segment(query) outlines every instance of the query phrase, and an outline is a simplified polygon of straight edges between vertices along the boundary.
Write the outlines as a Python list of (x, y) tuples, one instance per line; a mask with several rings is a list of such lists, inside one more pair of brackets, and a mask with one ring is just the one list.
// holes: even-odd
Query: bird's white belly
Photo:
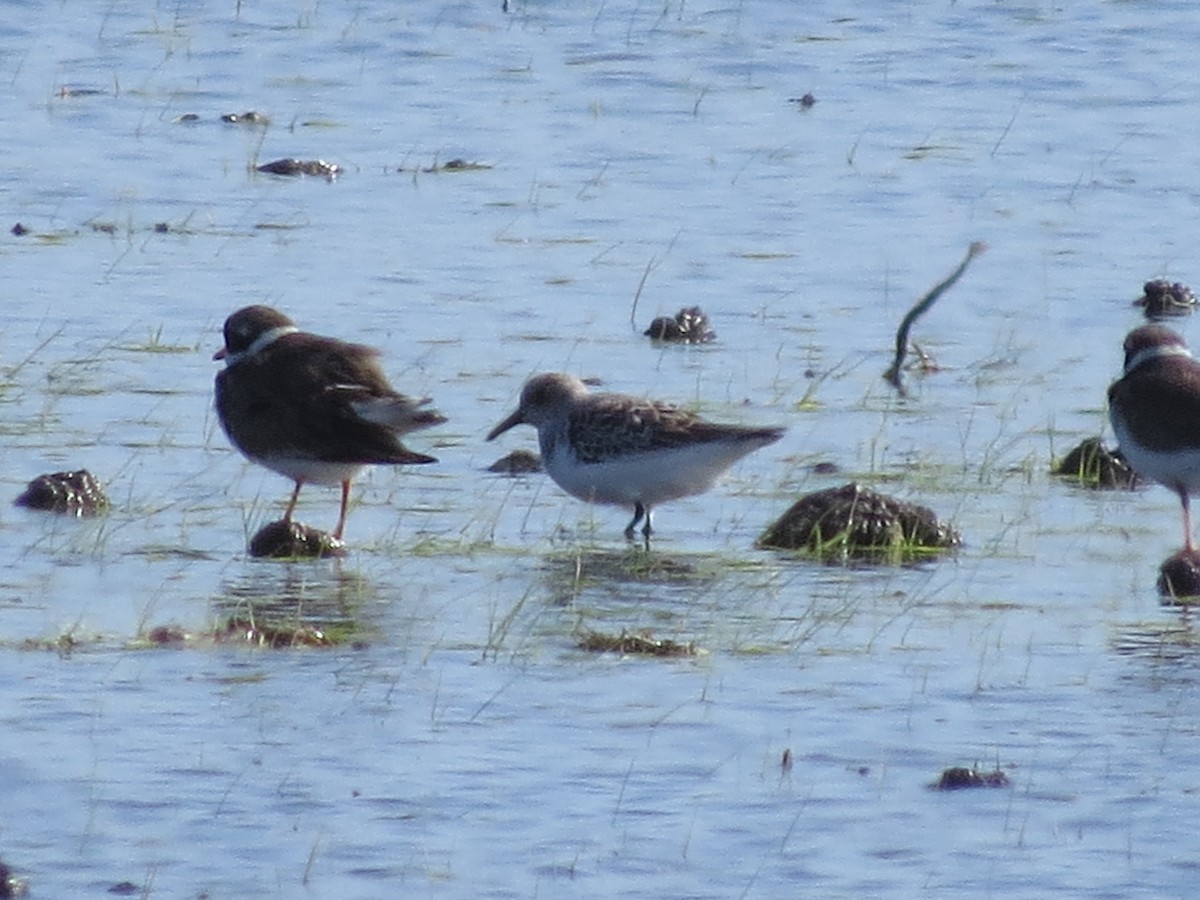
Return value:
[(329, 462), (302, 458), (274, 456), (270, 457), (256, 457), (255, 461), (264, 466), (293, 480), (307, 484), (338, 485), (343, 482), (352, 480), (363, 468), (363, 464), (357, 463)]
[(1200, 448), (1174, 451), (1158, 451), (1141, 447), (1128, 432), (1120, 418), (1113, 415), (1112, 422), (1119, 448), (1135, 472), (1144, 477), (1177, 490), (1182, 489), (1190, 493), (1200, 493)]
[(682, 497), (703, 493), (712, 487), (729, 463), (729, 454), (710, 444), (633, 454), (595, 463), (579, 463), (570, 452), (558, 452), (543, 460), (547, 473), (566, 492), (581, 500), (605, 504), (630, 505), (640, 502), (650, 507)]
[(1134, 447), (1134, 445), (1122, 442), (1119, 446), (1134, 471), (1140, 475), (1176, 490), (1182, 489), (1191, 494), (1200, 493), (1200, 451), (1182, 451), (1175, 453), (1167, 453)]

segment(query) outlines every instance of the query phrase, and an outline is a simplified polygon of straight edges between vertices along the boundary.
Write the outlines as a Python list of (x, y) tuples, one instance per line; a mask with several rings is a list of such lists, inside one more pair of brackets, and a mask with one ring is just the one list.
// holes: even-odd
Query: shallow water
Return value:
[[(0, 187), (9, 219), (0, 242), (8, 296), (0, 326), (5, 490), (12, 497), (37, 473), (86, 466), (107, 484), (115, 509), (100, 520), (63, 520), (0, 504), (0, 703), (7, 809), (0, 857), (29, 880), (33, 897), (80, 896), (129, 880), (148, 896), (778, 896), (788, 894), (1178, 896), (1192, 891), (1200, 667), (1191, 622), (1157, 604), (1156, 567), (1179, 543), (1178, 505), (1164, 489), (1106, 495), (1070, 488), (1047, 475), (1052, 457), (1104, 428), (1104, 397), (1144, 279), (1195, 280), (1183, 255), (1195, 246), (1194, 16), (1168, 4), (862, 6), (815, 3), (554, 5), (332, 3), (21, 8), (20, 20), (0, 25), (0, 92), (7, 146)], [(378, 345), (398, 388), (432, 397), (451, 422), (410, 441), (441, 464), (365, 475), (357, 486), (346, 561), (280, 565), (245, 558), (248, 536), (277, 515), (290, 486), (230, 450), (211, 412), (212, 355), (228, 312), (260, 301), (283, 307), (304, 327)], [(506, 479), (482, 471), (501, 453), (535, 444), (530, 428), (484, 443), (530, 373), (554, 368), (696, 406), (712, 418), (788, 425), (786, 439), (746, 459), (715, 491), (659, 510), (652, 565), (625, 550), (626, 510), (586, 508), (540, 477)], [(753, 549), (754, 538), (800, 494), (855, 479), (935, 508), (967, 538), (955, 557), (906, 567), (832, 567)], [(909, 378), (904, 399), (882, 381), (899, 317), (980, 238), (991, 248), (914, 329), (941, 371)], [(274, 611), (355, 636), (339, 647), (273, 650), (207, 638), (235, 613)], [(640, 631), (701, 647), (700, 657), (666, 661), (578, 651), (581, 633)], [(639, 333), (652, 317), (698, 303), (712, 318), (719, 341), (699, 348), (652, 348)], [(952, 764), (1004, 769), (1011, 789), (938, 793), (927, 789)], [(249, 165), (287, 156), (327, 159), (347, 169), (336, 181), (256, 175)], [(337, 492), (306, 489), (301, 518), (331, 527)], [(187, 632), (189, 640), (153, 650), (142, 639), (156, 626)], [(253, 109), (272, 117), (268, 127), (225, 125), (217, 117)], [(455, 158), (488, 168), (425, 172)]]

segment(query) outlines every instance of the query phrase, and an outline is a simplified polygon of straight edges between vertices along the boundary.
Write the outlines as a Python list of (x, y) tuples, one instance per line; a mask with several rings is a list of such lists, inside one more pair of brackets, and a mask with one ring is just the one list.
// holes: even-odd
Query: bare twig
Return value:
[(980, 240), (971, 243), (963, 260), (952, 273), (936, 285), (910, 309), (901, 322), (896, 335), (895, 356), (892, 365), (884, 374), (884, 378), (895, 387), (902, 392), (901, 373), (903, 361), (907, 353), (909, 332), (916, 319), (923, 315), (944, 292), (954, 285), (965, 272), (971, 261), (986, 250), (986, 244)]

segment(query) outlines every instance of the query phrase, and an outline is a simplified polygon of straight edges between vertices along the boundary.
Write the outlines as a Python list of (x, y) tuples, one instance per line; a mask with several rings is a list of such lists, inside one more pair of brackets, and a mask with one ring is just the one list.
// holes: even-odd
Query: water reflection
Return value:
[(1134, 623), (1123, 626), (1112, 639), (1112, 648), (1117, 654), (1164, 662), (1189, 660), (1200, 664), (1200, 636), (1196, 632), (1190, 616), (1185, 614), (1178, 622), (1146, 622)]
[(329, 567), (300, 564), (271, 565), (250, 563), (242, 574), (224, 584), (212, 601), (215, 622), (214, 633), (218, 640), (239, 641), (268, 647), (355, 645), (366, 643), (370, 630), (360, 618), (362, 609), (377, 595), (375, 589), (358, 574), (347, 572), (339, 562)]
[(551, 601), (559, 604), (578, 603), (582, 597), (597, 594), (627, 601), (639, 597), (650, 601), (662, 595), (662, 588), (707, 588), (717, 579), (721, 566), (710, 557), (697, 554), (669, 554), (657, 550), (647, 551), (638, 544), (632, 544), (626, 549), (581, 549), (551, 552), (541, 559), (541, 572)]

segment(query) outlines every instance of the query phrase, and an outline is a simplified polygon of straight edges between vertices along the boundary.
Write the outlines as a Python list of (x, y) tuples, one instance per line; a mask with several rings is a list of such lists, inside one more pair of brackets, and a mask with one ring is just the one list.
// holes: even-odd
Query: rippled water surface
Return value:
[[(4, 303), (0, 326), (3, 492), (13, 498), (38, 473), (85, 466), (107, 484), (114, 510), (100, 519), (63, 519), (0, 504), (0, 765), (5, 773), (0, 855), (40, 898), (96, 895), (125, 882), (142, 897), (280, 897), (1188, 896), (1196, 883), (1193, 822), (1200, 816), (1200, 658), (1191, 621), (1157, 603), (1156, 567), (1180, 543), (1178, 505), (1166, 490), (1094, 494), (1049, 477), (1051, 459), (1105, 428), (1104, 395), (1145, 279), (1197, 280), (1196, 18), (1185, 5), (1127, 2), (1059, 6), (1003, 3), (511, 3), (279, 2), (12, 4), (0, 28)], [(278, 514), (291, 486), (231, 451), (210, 408), (222, 320), (248, 303), (276, 304), (306, 328), (376, 345), (399, 389), (430, 396), (451, 421), (410, 441), (439, 465), (370, 472), (357, 483), (346, 560), (290, 564), (249, 560), (247, 538)], [(531, 373), (557, 369), (694, 406), (711, 418), (789, 426), (784, 440), (746, 459), (712, 493), (663, 507), (649, 558), (626, 549), (627, 511), (580, 505), (542, 476), (509, 479), (483, 471), (502, 453), (535, 445), (528, 427), (484, 443)], [(934, 507), (965, 535), (959, 554), (914, 566), (832, 566), (754, 549), (755, 537), (800, 494), (854, 480)], [(939, 365), (900, 397), (882, 380), (898, 319), (977, 239), (990, 247), (913, 332)], [(579, 650), (581, 634), (643, 631), (701, 649), (697, 657), (664, 660)], [(719, 340), (699, 348), (653, 348), (640, 333), (652, 317), (700, 304)], [(238, 639), (259, 616), (348, 636), (336, 646), (265, 649)], [(945, 793), (928, 788), (949, 765), (1004, 770), (1010, 788)], [(327, 160), (345, 169), (336, 180), (258, 175), (253, 165), (284, 157)], [(336, 517), (336, 491), (306, 489), (299, 517), (327, 529)], [(265, 114), (270, 124), (225, 124), (221, 114)]]

